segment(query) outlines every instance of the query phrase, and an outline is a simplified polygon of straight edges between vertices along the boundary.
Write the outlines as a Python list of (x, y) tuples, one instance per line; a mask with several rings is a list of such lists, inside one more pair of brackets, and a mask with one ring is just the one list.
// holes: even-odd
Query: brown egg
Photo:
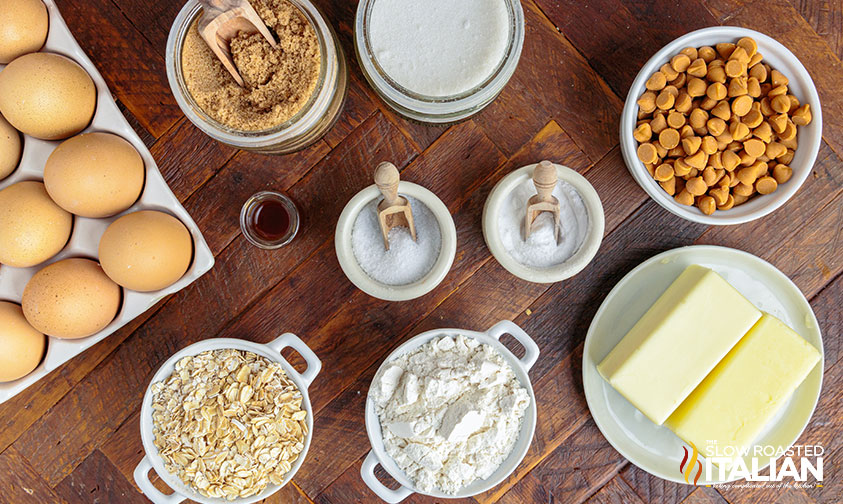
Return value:
[(18, 131), (14, 129), (2, 115), (0, 115), (0, 180), (8, 176), (15, 170), (19, 163), (22, 150), (22, 144), (21, 137)]
[(97, 333), (108, 325), (114, 318), (119, 310), (121, 299), (121, 288), (106, 276), (99, 264), (92, 260), (80, 258), (72, 258), (59, 261), (44, 268), (35, 274), (25, 287), (22, 300), (23, 313), (30, 324), (37, 330), (54, 337), (66, 339), (82, 338)]
[(24, 133), (41, 139), (52, 140), (64, 139), (81, 131), (91, 122), (96, 107), (96, 90), (93, 80), (82, 67), (72, 60), (57, 54), (40, 52), (23, 55), (10, 63), (0, 72), (0, 111), (15, 128)]
[(43, 46), (47, 36), (49, 21), (47, 9), (41, 0), (1, 0), (0, 5), (0, 64), (5, 64), (24, 54), (37, 51)]
[(52, 201), (46, 191), (43, 183), (35, 181), (22, 181), (0, 190), (0, 263), (16, 267), (30, 267), (41, 263), (57, 254), (65, 245), (70, 237), (73, 219), (71, 214), (62, 209)]
[(61, 143), (48, 158), (44, 171), (44, 183), (51, 198), (64, 209), (77, 215), (94, 218), (108, 217), (126, 210), (137, 200), (142, 190), (144, 181), (144, 163), (139, 153), (130, 143), (121, 137), (110, 133), (96, 132), (75, 136)]
[(36, 368), (42, 359), (46, 345), (46, 337), (33, 328), (27, 321), (22, 312), (21, 307), (13, 303), (0, 301), (0, 382), (6, 382), (16, 380), (28, 374)]
[(145, 292), (162, 289), (174, 283), (182, 277), (189, 267), (192, 255), (192, 241), (189, 231), (178, 219), (166, 213), (148, 210), (131, 213), (116, 220), (107, 228), (101, 239), (99, 246), (99, 259), (106, 274), (119, 285), (129, 289)]

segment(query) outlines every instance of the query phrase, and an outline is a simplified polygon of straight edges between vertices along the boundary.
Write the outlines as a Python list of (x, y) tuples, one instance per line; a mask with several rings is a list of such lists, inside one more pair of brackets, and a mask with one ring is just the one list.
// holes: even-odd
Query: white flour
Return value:
[(384, 71), (397, 83), (411, 91), (424, 95), (441, 97), (458, 94), (474, 88), (491, 76), (504, 57), (510, 36), (509, 14), (504, 0), (374, 0), (369, 23), (369, 36), (375, 58)]
[(552, 214), (545, 212), (541, 213), (532, 224), (532, 232), (527, 241), (523, 240), (528, 199), (537, 193), (532, 179), (527, 179), (512, 190), (501, 206), (498, 218), (498, 228), (504, 248), (515, 260), (525, 266), (536, 268), (546, 268), (563, 263), (578, 251), (585, 239), (588, 229), (588, 213), (582, 198), (572, 185), (560, 180), (552, 193), (560, 202), (560, 228), (558, 245), (555, 238)]
[(370, 393), (380, 420), (386, 451), (419, 489), (426, 492), (436, 489), (452, 494), (476, 480), (488, 478), (510, 454), (519, 435), (522, 420), (530, 401), (527, 390), (520, 385), (511, 368), (496, 350), (473, 339), (460, 335), (437, 338), (419, 348), (388, 363), (374, 381)]

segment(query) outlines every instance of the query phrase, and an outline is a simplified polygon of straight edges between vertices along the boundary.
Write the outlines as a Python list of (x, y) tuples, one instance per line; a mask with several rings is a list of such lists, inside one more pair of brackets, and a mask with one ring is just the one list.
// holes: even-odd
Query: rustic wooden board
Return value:
[[(140, 399), (155, 369), (174, 352), (192, 342), (220, 335), (266, 342), (287, 330), (298, 334), (318, 353), (325, 367), (311, 390), (316, 434), (309, 455), (293, 482), (266, 503), (368, 503), (377, 500), (359, 478), (360, 463), (369, 449), (362, 411), (371, 378), (387, 353), (413, 334), (443, 326), (482, 330), (501, 319), (512, 319), (535, 337), (543, 353), (531, 373), (539, 410), (536, 436), (522, 465), (501, 485), (462, 504), (556, 502), (721, 504), (726, 503), (835, 503), (843, 501), (843, 413), (843, 342), (843, 171), (843, 8), (837, 0), (688, 0), (681, 2), (523, 0), (527, 35), (522, 60), (512, 80), (494, 103), (467, 123), (433, 128), (400, 118), (379, 100), (360, 72), (352, 48), (355, 1), (316, 0), (337, 31), (349, 62), (348, 101), (335, 127), (318, 143), (296, 154), (276, 158), (239, 151), (212, 141), (183, 117), (169, 91), (164, 68), (165, 39), (182, 2), (127, 0), (58, 1), (60, 8), (81, 45), (101, 71), (130, 122), (153, 153), (168, 183), (196, 220), (217, 259), (215, 268), (187, 289), (164, 300), (119, 331), (0, 407), (0, 503), (58, 502), (123, 503), (146, 502), (131, 476), (143, 454), (138, 427)], [(757, 254), (788, 274), (812, 302), (825, 337), (825, 384), (818, 408), (801, 441), (826, 447), (825, 487), (791, 491), (697, 488), (662, 481), (626, 461), (605, 441), (587, 411), (581, 381), (582, 343), (592, 316), (611, 287), (637, 263), (663, 250), (694, 243), (727, 245)], [(681, 221), (654, 204), (627, 173), (618, 146), (618, 120), (627, 89), (641, 65), (665, 43), (689, 30), (720, 24), (746, 26), (775, 36), (800, 58), (818, 86), (825, 114), (824, 141), (811, 176), (792, 200), (774, 214), (749, 224), (714, 228)], [(337, 217), (350, 196), (371, 183), (372, 168), (381, 160), (394, 161), (406, 179), (424, 185), (439, 195), (455, 217), (459, 246), (453, 268), (439, 287), (410, 304), (375, 300), (355, 288), (342, 273), (334, 253), (333, 233)], [(595, 186), (607, 213), (604, 241), (594, 262), (574, 278), (549, 286), (515, 280), (488, 252), (479, 227), (483, 205), (494, 184), (514, 168), (548, 158), (578, 170)], [(239, 233), (238, 212), (249, 195), (264, 188), (286, 191), (304, 215), (300, 235), (290, 246), (272, 253), (253, 248)], [(407, 502), (427, 504), (436, 500), (413, 495)]]

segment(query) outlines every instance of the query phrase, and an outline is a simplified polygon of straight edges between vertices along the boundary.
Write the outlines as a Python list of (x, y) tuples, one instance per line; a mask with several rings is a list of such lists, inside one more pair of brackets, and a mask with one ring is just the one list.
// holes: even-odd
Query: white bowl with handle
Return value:
[[(817, 157), (822, 138), (822, 114), (818, 92), (807, 70), (791, 51), (773, 38), (753, 30), (731, 26), (717, 26), (693, 31), (674, 40), (657, 52), (642, 68), (634, 80), (626, 99), (620, 122), (620, 144), (625, 164), (635, 180), (658, 204), (675, 215), (691, 221), (711, 225), (727, 225), (744, 223), (763, 217), (785, 204), (798, 190), (811, 172)], [(637, 100), (644, 92), (648, 78), (685, 47), (713, 46), (717, 43), (734, 42), (743, 37), (752, 37), (756, 42), (764, 62), (783, 73), (789, 80), (788, 89), (803, 104), (811, 104), (812, 122), (806, 126), (798, 126), (798, 148), (790, 165), (793, 171), (792, 178), (771, 194), (754, 197), (742, 205), (723, 211), (717, 210), (711, 215), (705, 215), (695, 206), (686, 206), (678, 203), (660, 187), (637, 156), (638, 142), (632, 137), (637, 120), (638, 107)]]
[[(299, 338), (291, 333), (286, 333), (266, 344), (261, 344), (239, 339), (223, 338), (210, 339), (198, 342), (181, 350), (168, 359), (159, 369), (153, 377), (143, 399), (140, 421), (141, 434), (145, 455), (134, 471), (134, 479), (147, 498), (155, 504), (176, 504), (187, 499), (203, 504), (248, 504), (260, 501), (275, 493), (291, 480), (305, 459), (313, 434), (313, 413), (308, 393), (308, 388), (321, 370), (321, 362), (312, 350)], [(307, 413), (306, 419), (308, 430), (304, 442), (304, 447), (283, 480), (281, 485), (269, 485), (261, 492), (249, 497), (230, 500), (219, 498), (211, 498), (200, 494), (182, 482), (178, 476), (167, 471), (154, 443), (152, 411), (152, 385), (167, 379), (173, 373), (176, 363), (184, 357), (197, 355), (203, 352), (222, 349), (233, 349), (255, 353), (281, 365), (287, 375), (300, 391), (302, 395), (302, 407)], [(297, 351), (307, 363), (307, 369), (302, 373), (297, 372), (281, 355), (281, 351), (288, 347)], [(158, 475), (175, 493), (167, 495), (153, 486), (149, 478), (149, 472), (153, 468)]]
[[(379, 378), (386, 364), (405, 354), (413, 351), (435, 338), (460, 335), (477, 340), (481, 344), (488, 345), (495, 349), (512, 369), (520, 385), (526, 389), (530, 398), (530, 403), (523, 417), (518, 439), (509, 455), (489, 478), (476, 480), (455, 494), (450, 494), (439, 491), (424, 492), (418, 489), (387, 453), (383, 442), (381, 426), (370, 391), (367, 398), (365, 416), (367, 433), (372, 447), (361, 466), (361, 477), (366, 484), (378, 497), (389, 503), (398, 503), (413, 493), (417, 493), (441, 499), (471, 497), (484, 492), (498, 485), (513, 473), (525, 456), (533, 439), (537, 419), (536, 401), (528, 373), (539, 357), (539, 348), (528, 334), (511, 321), (501, 321), (485, 332), (479, 332), (460, 329), (438, 329), (425, 332), (412, 338), (397, 348), (386, 358), (373, 379), (373, 384)], [(506, 334), (513, 336), (525, 350), (525, 355), (519, 359), (498, 340)], [(394, 490), (388, 488), (376, 478), (374, 471), (379, 463), (401, 486)]]

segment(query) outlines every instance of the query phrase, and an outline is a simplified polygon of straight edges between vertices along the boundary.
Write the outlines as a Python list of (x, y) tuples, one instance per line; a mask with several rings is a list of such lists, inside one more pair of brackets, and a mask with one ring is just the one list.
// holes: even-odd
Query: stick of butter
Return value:
[(669, 418), (665, 424), (681, 438), (698, 446), (704, 455), (715, 455), (706, 451), (706, 445), (716, 442), (716, 456), (741, 458), (768, 423), (807, 376), (821, 358), (819, 351), (785, 324), (771, 315), (764, 313), (762, 317)]
[(598, 366), (598, 370), (607, 381), (639, 410), (657, 425), (661, 425), (692, 391), (741, 338), (761, 317), (760, 311), (714, 271), (698, 265), (691, 265), (686, 268)]

